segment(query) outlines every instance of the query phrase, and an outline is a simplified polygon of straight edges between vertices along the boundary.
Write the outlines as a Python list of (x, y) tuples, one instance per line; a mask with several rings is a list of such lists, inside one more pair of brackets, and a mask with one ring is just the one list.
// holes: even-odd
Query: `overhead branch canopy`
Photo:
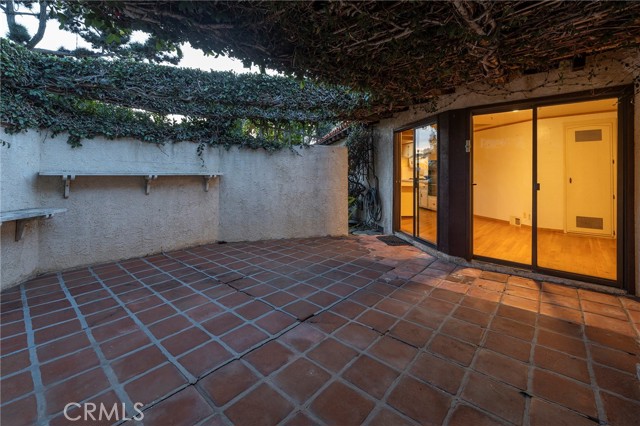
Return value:
[[(368, 116), (376, 111), (369, 106), (367, 94), (350, 91), (346, 88), (295, 80), (291, 77), (204, 71), (147, 64), (134, 61), (108, 61), (103, 59), (59, 57), (28, 50), (5, 39), (0, 39), (0, 72), (2, 76), (3, 93), (0, 120), (5, 128), (11, 132), (32, 128), (50, 128), (53, 133), (68, 132), (73, 145), (79, 144), (81, 139), (101, 134), (108, 137), (131, 137), (156, 142), (187, 140), (212, 144), (257, 146), (270, 147), (289, 141), (300, 143), (308, 139), (310, 131), (341, 120)], [(183, 116), (184, 120), (176, 122), (171, 115)]]
[[(0, 120), (11, 132), (36, 127), (47, 127), (55, 132), (69, 132), (72, 143), (101, 133), (109, 137), (134, 137), (144, 140), (190, 140), (203, 143), (269, 146), (281, 139), (295, 141), (307, 140), (306, 126), (345, 120), (373, 121), (416, 104), (430, 102), (440, 93), (449, 93), (459, 86), (479, 82), (501, 86), (516, 75), (553, 69), (563, 60), (623, 48), (640, 48), (640, 2), (590, 1), (387, 1), (317, 1), (295, 2), (254, 1), (43, 1), (63, 26), (81, 35), (98, 29), (101, 41), (128, 39), (135, 29), (151, 34), (145, 46), (174, 47), (186, 42), (208, 54), (224, 54), (258, 66), (283, 72), (287, 77), (206, 72), (150, 65), (134, 61), (108, 61), (92, 58), (77, 59), (36, 53), (2, 40), (1, 65), (3, 91)], [(182, 122), (172, 121), (171, 113), (186, 117)]]
[(95, 58), (82, 58), (56, 57), (27, 50), (2, 39), (0, 70), (3, 76), (3, 88), (24, 92), (26, 96), (41, 91), (48, 93), (94, 100), (164, 114), (175, 114), (205, 118), (226, 119), (240, 118), (308, 122), (333, 121), (370, 113), (366, 94), (348, 91), (345, 87), (335, 87), (296, 80), (288, 77), (259, 74), (237, 74), (230, 72), (209, 72), (149, 64), (132, 61), (111, 61)]
[(296, 2), (249, 1), (240, 2), (156, 1), (117, 1), (69, 2), (64, 10), (73, 19), (91, 18), (95, 22), (104, 21), (116, 26), (144, 31), (175, 42), (186, 42), (206, 52), (225, 54), (259, 66), (372, 92), (378, 103), (410, 105), (423, 101), (439, 91), (478, 81), (500, 84), (523, 72), (548, 70), (556, 66), (560, 60), (626, 47), (640, 47), (640, 2), (590, 1), (507, 1), (496, 2), (458, 0), (454, 1), (330, 2), (318, 1)]

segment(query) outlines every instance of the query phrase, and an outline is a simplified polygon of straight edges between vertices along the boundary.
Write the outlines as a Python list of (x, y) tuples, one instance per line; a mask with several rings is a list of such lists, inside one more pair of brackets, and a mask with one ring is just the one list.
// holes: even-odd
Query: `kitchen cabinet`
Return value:
[(426, 208), (430, 210), (436, 211), (437, 209), (437, 197), (433, 196), (427, 196), (426, 204)]
[(423, 183), (420, 183), (419, 190), (419, 207), (422, 208), (428, 208), (428, 188), (427, 184)]

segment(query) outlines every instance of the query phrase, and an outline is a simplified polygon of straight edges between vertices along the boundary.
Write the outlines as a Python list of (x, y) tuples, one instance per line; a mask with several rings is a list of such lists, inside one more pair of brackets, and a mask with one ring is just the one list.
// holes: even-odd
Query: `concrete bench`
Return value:
[(39, 176), (60, 176), (64, 182), (64, 198), (68, 198), (70, 193), (70, 182), (80, 176), (87, 176), (94, 177), (98, 176), (109, 177), (132, 176), (137, 177), (143, 177), (145, 181), (145, 194), (149, 196), (150, 190), (150, 185), (151, 181), (156, 179), (160, 176), (201, 176), (204, 180), (204, 190), (208, 193), (210, 179), (221, 176), (223, 174), (211, 172), (81, 172), (59, 171), (40, 171)]
[(56, 214), (65, 212), (68, 210), (64, 208), (33, 208), (31, 209), (25, 209), (0, 212), (0, 223), (12, 221), (16, 221), (16, 226), (15, 241), (19, 241), (23, 238), (25, 222), (41, 218), (49, 219)]

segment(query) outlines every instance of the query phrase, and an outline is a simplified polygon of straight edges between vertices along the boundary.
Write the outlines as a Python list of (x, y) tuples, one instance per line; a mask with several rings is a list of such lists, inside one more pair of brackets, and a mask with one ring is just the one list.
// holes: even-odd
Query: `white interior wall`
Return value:
[[(133, 140), (107, 140), (99, 138), (83, 142), (84, 147), (73, 149), (67, 143), (65, 134), (50, 139), (45, 132), (30, 131), (10, 136), (0, 129), (2, 139), (10, 143), (10, 147), (0, 147), (0, 210), (5, 211), (39, 207), (60, 207), (68, 210), (49, 219), (29, 222), (22, 241), (14, 242), (15, 222), (4, 223), (0, 231), (0, 288), (10, 287), (35, 274), (139, 256), (224, 240), (229, 241), (347, 234), (347, 212), (346, 147), (313, 147), (294, 151), (284, 150), (274, 153), (241, 149), (207, 148), (201, 159), (197, 156), (195, 143), (156, 145)], [(125, 172), (222, 172), (223, 176), (210, 181), (210, 190), (205, 192), (202, 176), (162, 176), (152, 182), (150, 194), (145, 196), (143, 177), (77, 177), (71, 184), (70, 198), (63, 199), (63, 183), (60, 177), (37, 177), (41, 170)]]
[(474, 215), (508, 221), (513, 217), (521, 217), (521, 223), (530, 225), (532, 208), (531, 191), (532, 174), (531, 170), (532, 160), (532, 145), (531, 141), (532, 129), (532, 122), (526, 122), (475, 132), (473, 141), (474, 181)]

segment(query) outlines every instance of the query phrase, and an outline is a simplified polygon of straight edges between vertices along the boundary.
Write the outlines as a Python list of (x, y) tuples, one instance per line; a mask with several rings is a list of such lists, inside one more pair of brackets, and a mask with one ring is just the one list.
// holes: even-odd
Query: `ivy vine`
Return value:
[(344, 88), (297, 81), (288, 77), (248, 74), (242, 75), (226, 72), (207, 72), (127, 61), (107, 61), (102, 59), (58, 57), (30, 51), (7, 40), (0, 39), (0, 72), (2, 76), (3, 94), (1, 101), (0, 120), (8, 133), (41, 128), (49, 129), (52, 136), (68, 132), (71, 146), (80, 146), (82, 141), (100, 135), (110, 139), (128, 137), (154, 143), (188, 141), (208, 145), (235, 145), (272, 150), (281, 147), (308, 143), (329, 129), (331, 125), (360, 108), (366, 108), (367, 95), (348, 91)]

